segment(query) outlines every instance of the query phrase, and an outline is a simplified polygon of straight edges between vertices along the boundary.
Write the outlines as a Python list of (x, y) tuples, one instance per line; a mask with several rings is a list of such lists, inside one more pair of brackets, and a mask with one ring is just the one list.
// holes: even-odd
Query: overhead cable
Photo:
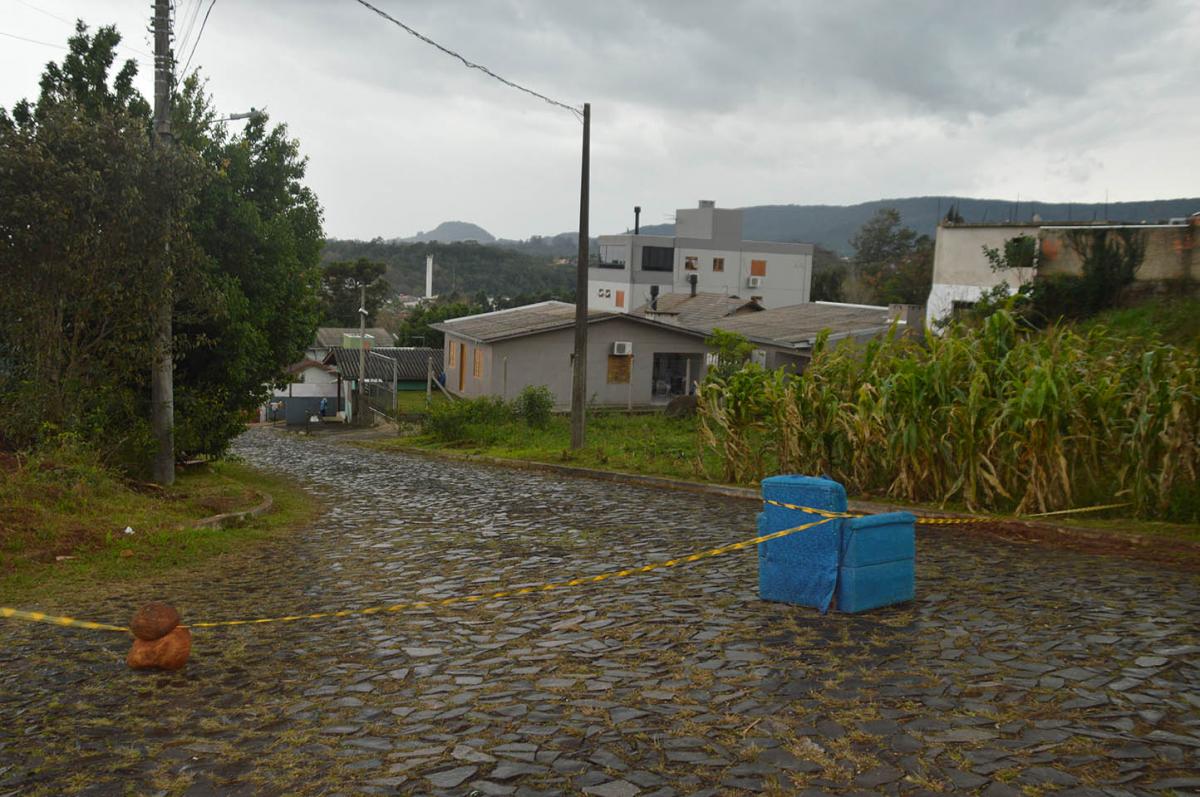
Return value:
[(466, 67), (480, 71), (492, 78), (510, 87), (540, 99), (554, 106), (562, 108), (571, 112), (582, 120), (582, 110), (551, 98), (500, 76), (485, 66), (472, 62), (460, 54), (444, 46), (424, 35), (375, 6), (365, 0), (354, 0), (361, 5), (406, 31), (411, 35), (432, 46), (446, 54), (461, 61)]

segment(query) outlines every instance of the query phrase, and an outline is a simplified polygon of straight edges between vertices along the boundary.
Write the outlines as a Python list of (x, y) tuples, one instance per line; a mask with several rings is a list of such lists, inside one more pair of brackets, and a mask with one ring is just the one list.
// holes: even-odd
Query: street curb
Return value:
[(193, 524), (195, 528), (224, 528), (242, 523), (251, 518), (259, 516), (269, 511), (273, 505), (273, 497), (266, 493), (258, 493), (263, 500), (257, 505), (248, 510), (220, 514), (201, 519)]
[[(382, 448), (369, 445), (369, 441), (350, 441), (351, 445), (367, 443), (367, 447), (465, 462), (484, 464), (515, 469), (546, 472), (611, 482), (721, 496), (746, 500), (761, 501), (761, 493), (755, 489), (622, 472), (559, 464), (405, 446), (389, 446)], [(1119, 532), (1098, 531), (1090, 528), (1014, 518), (999, 517), (995, 523), (1016, 526), (1049, 539), (1064, 536), (1095, 543), (1121, 543), (1139, 547), (1159, 546), (1200, 552), (1200, 543), (1183, 540), (1166, 540), (1150, 535), (1136, 535)], [(849, 510), (871, 514), (898, 511), (914, 511), (914, 507), (892, 504), (853, 500), (848, 503)], [(923, 512), (931, 517), (969, 518), (978, 516), (952, 511)]]

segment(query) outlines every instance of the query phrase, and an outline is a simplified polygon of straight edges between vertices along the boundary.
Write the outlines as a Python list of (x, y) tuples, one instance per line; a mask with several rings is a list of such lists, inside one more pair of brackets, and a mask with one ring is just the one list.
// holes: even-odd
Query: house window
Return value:
[(751, 260), (751, 276), (766, 277), (766, 260)]
[(615, 305), (619, 308), (624, 308), (625, 304), (625, 292), (621, 290), (617, 290), (616, 293)]
[(477, 379), (482, 378), (483, 372), (483, 352), (477, 348), (474, 350), (473, 369), (473, 377)]
[(689, 271), (698, 271), (698, 257), (694, 256), (687, 256), (685, 259), (685, 269)]
[(458, 346), (454, 344), (452, 344), (447, 347), (448, 357), (448, 367), (453, 368), (457, 367), (457, 358), (456, 354)]
[(724, 258), (720, 258), (714, 257), (712, 263), (712, 268), (713, 272), (724, 272)]
[(674, 271), (674, 247), (644, 246), (641, 251), (642, 259), (641, 269), (645, 271)]
[(966, 314), (975, 307), (976, 302), (972, 301), (958, 300), (953, 300), (951, 304), (951, 318), (958, 318)]
[(607, 382), (610, 384), (629, 384), (631, 375), (631, 365), (633, 357), (629, 356), (615, 355), (609, 355), (607, 366)]

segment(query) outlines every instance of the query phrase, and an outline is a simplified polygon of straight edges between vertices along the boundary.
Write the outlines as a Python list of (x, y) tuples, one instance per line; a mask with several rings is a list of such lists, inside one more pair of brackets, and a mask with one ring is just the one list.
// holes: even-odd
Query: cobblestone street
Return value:
[[(753, 550), (595, 586), (463, 606), (335, 620), (196, 630), (191, 664), (179, 674), (135, 674), (124, 667), (129, 642), (123, 635), (0, 623), (0, 795), (456, 794), (504, 795), (877, 794), (953, 793), (1103, 795), (1200, 792), (1200, 582), (1195, 575), (1134, 561), (1011, 543), (967, 529), (918, 531), (918, 599), (913, 605), (854, 616), (759, 602)], [(205, 577), (145, 591), (110, 590), (95, 601), (38, 607), (122, 625), (140, 602), (157, 597), (178, 605), (186, 622), (271, 616), (447, 597), (605, 572), (754, 536), (755, 503), (366, 450), (328, 440), (254, 430), (240, 439), (236, 451), (250, 463), (291, 473), (328, 503), (328, 513), (293, 539), (223, 563)]]

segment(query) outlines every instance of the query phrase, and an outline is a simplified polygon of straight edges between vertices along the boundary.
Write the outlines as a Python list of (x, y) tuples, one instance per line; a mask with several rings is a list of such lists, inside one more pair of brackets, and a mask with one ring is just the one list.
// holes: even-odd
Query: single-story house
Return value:
[(339, 399), (337, 374), (333, 368), (319, 361), (306, 358), (284, 369), (290, 381), (286, 386), (273, 389), (270, 401), (260, 409), (260, 419), (264, 421), (285, 420), (290, 424), (300, 424), (319, 412), (321, 400), (326, 399), (328, 415), (335, 415), (342, 407)]
[[(715, 327), (738, 332), (756, 344), (755, 360), (767, 367), (802, 370), (816, 336), (828, 328), (834, 337), (866, 339), (890, 328), (889, 308), (815, 303), (765, 310), (756, 302), (726, 296), (703, 293), (659, 296), (655, 302), (628, 313), (589, 311), (587, 389), (589, 402), (607, 406), (651, 406), (666, 403), (674, 396), (690, 393), (704, 377), (713, 353), (705, 341)], [(551, 301), (454, 319), (433, 325), (445, 334), (443, 367), (448, 391), (464, 397), (491, 395), (511, 400), (527, 385), (546, 385), (554, 395), (556, 407), (569, 407), (571, 395), (575, 305)]]

